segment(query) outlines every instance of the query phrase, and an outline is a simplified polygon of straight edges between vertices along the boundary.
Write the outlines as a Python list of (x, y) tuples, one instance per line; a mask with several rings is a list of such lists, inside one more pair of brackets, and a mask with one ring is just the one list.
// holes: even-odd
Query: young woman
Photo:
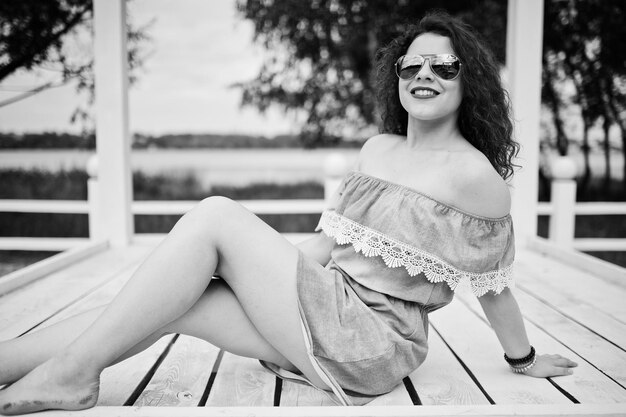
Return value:
[(448, 304), (458, 283), (469, 281), (500, 341), (511, 369), (536, 378), (570, 374), (574, 362), (557, 355), (536, 355), (528, 340), (517, 304), (509, 288), (514, 251), (509, 191), (505, 179), (512, 175), (512, 160), (518, 145), (513, 142), (507, 95), (501, 86), (496, 62), (471, 29), (446, 14), (431, 14), (379, 53), (379, 89), (385, 132), (365, 142), (355, 169), (346, 176), (336, 195), (334, 208), (323, 213), (318, 228), (323, 232), (296, 247), (240, 205), (225, 198), (208, 198), (182, 217), (161, 245), (147, 258), (114, 300), (105, 308), (93, 310), (32, 334), (0, 343), (0, 384), (14, 383), (0, 393), (0, 414), (17, 414), (46, 409), (85, 409), (97, 402), (100, 373), (105, 367), (143, 350), (164, 334), (176, 332), (195, 336), (236, 354), (260, 359), (267, 368), (286, 378), (302, 379), (330, 393), (342, 404), (360, 404), (391, 390), (424, 361), (427, 351), (428, 313)]

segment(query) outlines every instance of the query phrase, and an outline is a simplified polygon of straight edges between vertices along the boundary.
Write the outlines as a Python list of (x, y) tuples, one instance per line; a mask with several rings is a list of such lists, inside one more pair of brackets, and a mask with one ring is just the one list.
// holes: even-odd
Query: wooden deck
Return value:
[[(548, 256), (540, 251), (521, 251), (517, 257), (515, 292), (525, 318), (530, 339), (539, 352), (560, 353), (580, 363), (573, 376), (545, 379), (535, 379), (510, 373), (502, 358), (502, 352), (495, 335), (487, 323), (476, 299), (462, 292), (452, 304), (431, 315), (430, 352), (426, 362), (391, 393), (377, 399), (365, 407), (337, 407), (322, 394), (306, 387), (278, 380), (263, 370), (255, 360), (234, 356), (198, 339), (182, 335), (165, 337), (141, 354), (106, 370), (102, 376), (101, 394), (96, 408), (79, 413), (47, 412), (51, 415), (131, 415), (136, 416), (231, 415), (324, 415), (328, 416), (377, 415), (381, 416), (436, 415), (473, 415), (496, 416), (527, 415), (626, 415), (626, 273), (618, 268), (593, 267), (568, 252), (551, 251)], [(109, 302), (156, 242), (148, 239), (129, 248), (104, 250), (0, 297), (0, 340), (6, 340), (49, 325), (77, 313)]]

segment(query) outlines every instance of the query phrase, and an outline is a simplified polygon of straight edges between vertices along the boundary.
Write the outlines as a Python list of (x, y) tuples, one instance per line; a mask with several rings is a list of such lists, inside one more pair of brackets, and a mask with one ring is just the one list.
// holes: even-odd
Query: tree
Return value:
[[(567, 105), (567, 100), (562, 93), (555, 91), (554, 80), (569, 81), (574, 88), (572, 101), (580, 106), (583, 123), (582, 149), (585, 157), (585, 172), (581, 182), (581, 190), (585, 192), (591, 176), (589, 161), (589, 152), (590, 146), (588, 136), (589, 128), (599, 120), (603, 120), (605, 158), (606, 166), (604, 183), (607, 190), (610, 183), (610, 150), (608, 133), (611, 124), (617, 124), (620, 128), (622, 136), (622, 148), (626, 160), (626, 101), (624, 97), (626, 86), (626, 27), (626, 4), (620, 0), (577, 0), (559, 1), (554, 0), (545, 2), (544, 36), (543, 99), (552, 111), (557, 131), (557, 143), (561, 154), (567, 154), (567, 139), (561, 136), (559, 110)], [(626, 180), (623, 187), (626, 191)]]
[(472, 24), (491, 42), (500, 60), (504, 60), (506, 24), (506, 2), (495, 0), (449, 0), (445, 2), (438, 0), (411, 1), (405, 0), (321, 0), (307, 1), (285, 0), (238, 0), (237, 7), (243, 17), (254, 23), (255, 39), (263, 44), (269, 53), (256, 79), (241, 84), (243, 105), (254, 105), (262, 111), (275, 103), (288, 110), (301, 110), (306, 116), (302, 131), (301, 138), (306, 146), (313, 146), (336, 143), (339, 137), (376, 124), (378, 120), (374, 95), (372, 66), (376, 50), (396, 36), (411, 22), (420, 18), (427, 10), (442, 7)]
[[(39, 68), (44, 68), (58, 73), (58, 79), (28, 89), (21, 94), (9, 100), (0, 103), (0, 107), (16, 102), (44, 90), (65, 84), (72, 80), (77, 80), (77, 91), (87, 91), (89, 95), (89, 103), (93, 103), (94, 87), (92, 47), (81, 53), (67, 50), (66, 46), (69, 40), (77, 41), (81, 37), (90, 39), (92, 32), (93, 5), (91, 0), (7, 0), (0, 2), (0, 86), (11, 75), (20, 70), (30, 71)], [(128, 59), (130, 71), (129, 75), (131, 83), (135, 81), (138, 69), (143, 65), (145, 58), (145, 42), (149, 40), (147, 31), (150, 24), (139, 27), (128, 24)], [(88, 113), (80, 108), (73, 115), (73, 119), (88, 118)]]

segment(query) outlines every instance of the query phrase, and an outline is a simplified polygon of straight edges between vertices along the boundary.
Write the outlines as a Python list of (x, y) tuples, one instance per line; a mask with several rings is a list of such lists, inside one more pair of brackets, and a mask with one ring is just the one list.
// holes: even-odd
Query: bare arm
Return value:
[[(511, 358), (522, 358), (530, 352), (530, 346), (520, 310), (512, 292), (506, 287), (500, 294), (487, 293), (478, 299), (507, 356)], [(559, 355), (538, 355), (536, 364), (524, 373), (536, 377), (547, 377), (572, 374), (572, 368), (578, 365), (574, 362)]]

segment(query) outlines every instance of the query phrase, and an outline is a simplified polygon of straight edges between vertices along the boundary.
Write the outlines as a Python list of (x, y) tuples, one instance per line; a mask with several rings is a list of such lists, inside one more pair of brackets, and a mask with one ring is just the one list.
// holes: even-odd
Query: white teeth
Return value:
[(413, 92), (414, 95), (422, 97), (430, 96), (434, 96), (435, 94), (435, 92), (431, 90), (417, 90)]

